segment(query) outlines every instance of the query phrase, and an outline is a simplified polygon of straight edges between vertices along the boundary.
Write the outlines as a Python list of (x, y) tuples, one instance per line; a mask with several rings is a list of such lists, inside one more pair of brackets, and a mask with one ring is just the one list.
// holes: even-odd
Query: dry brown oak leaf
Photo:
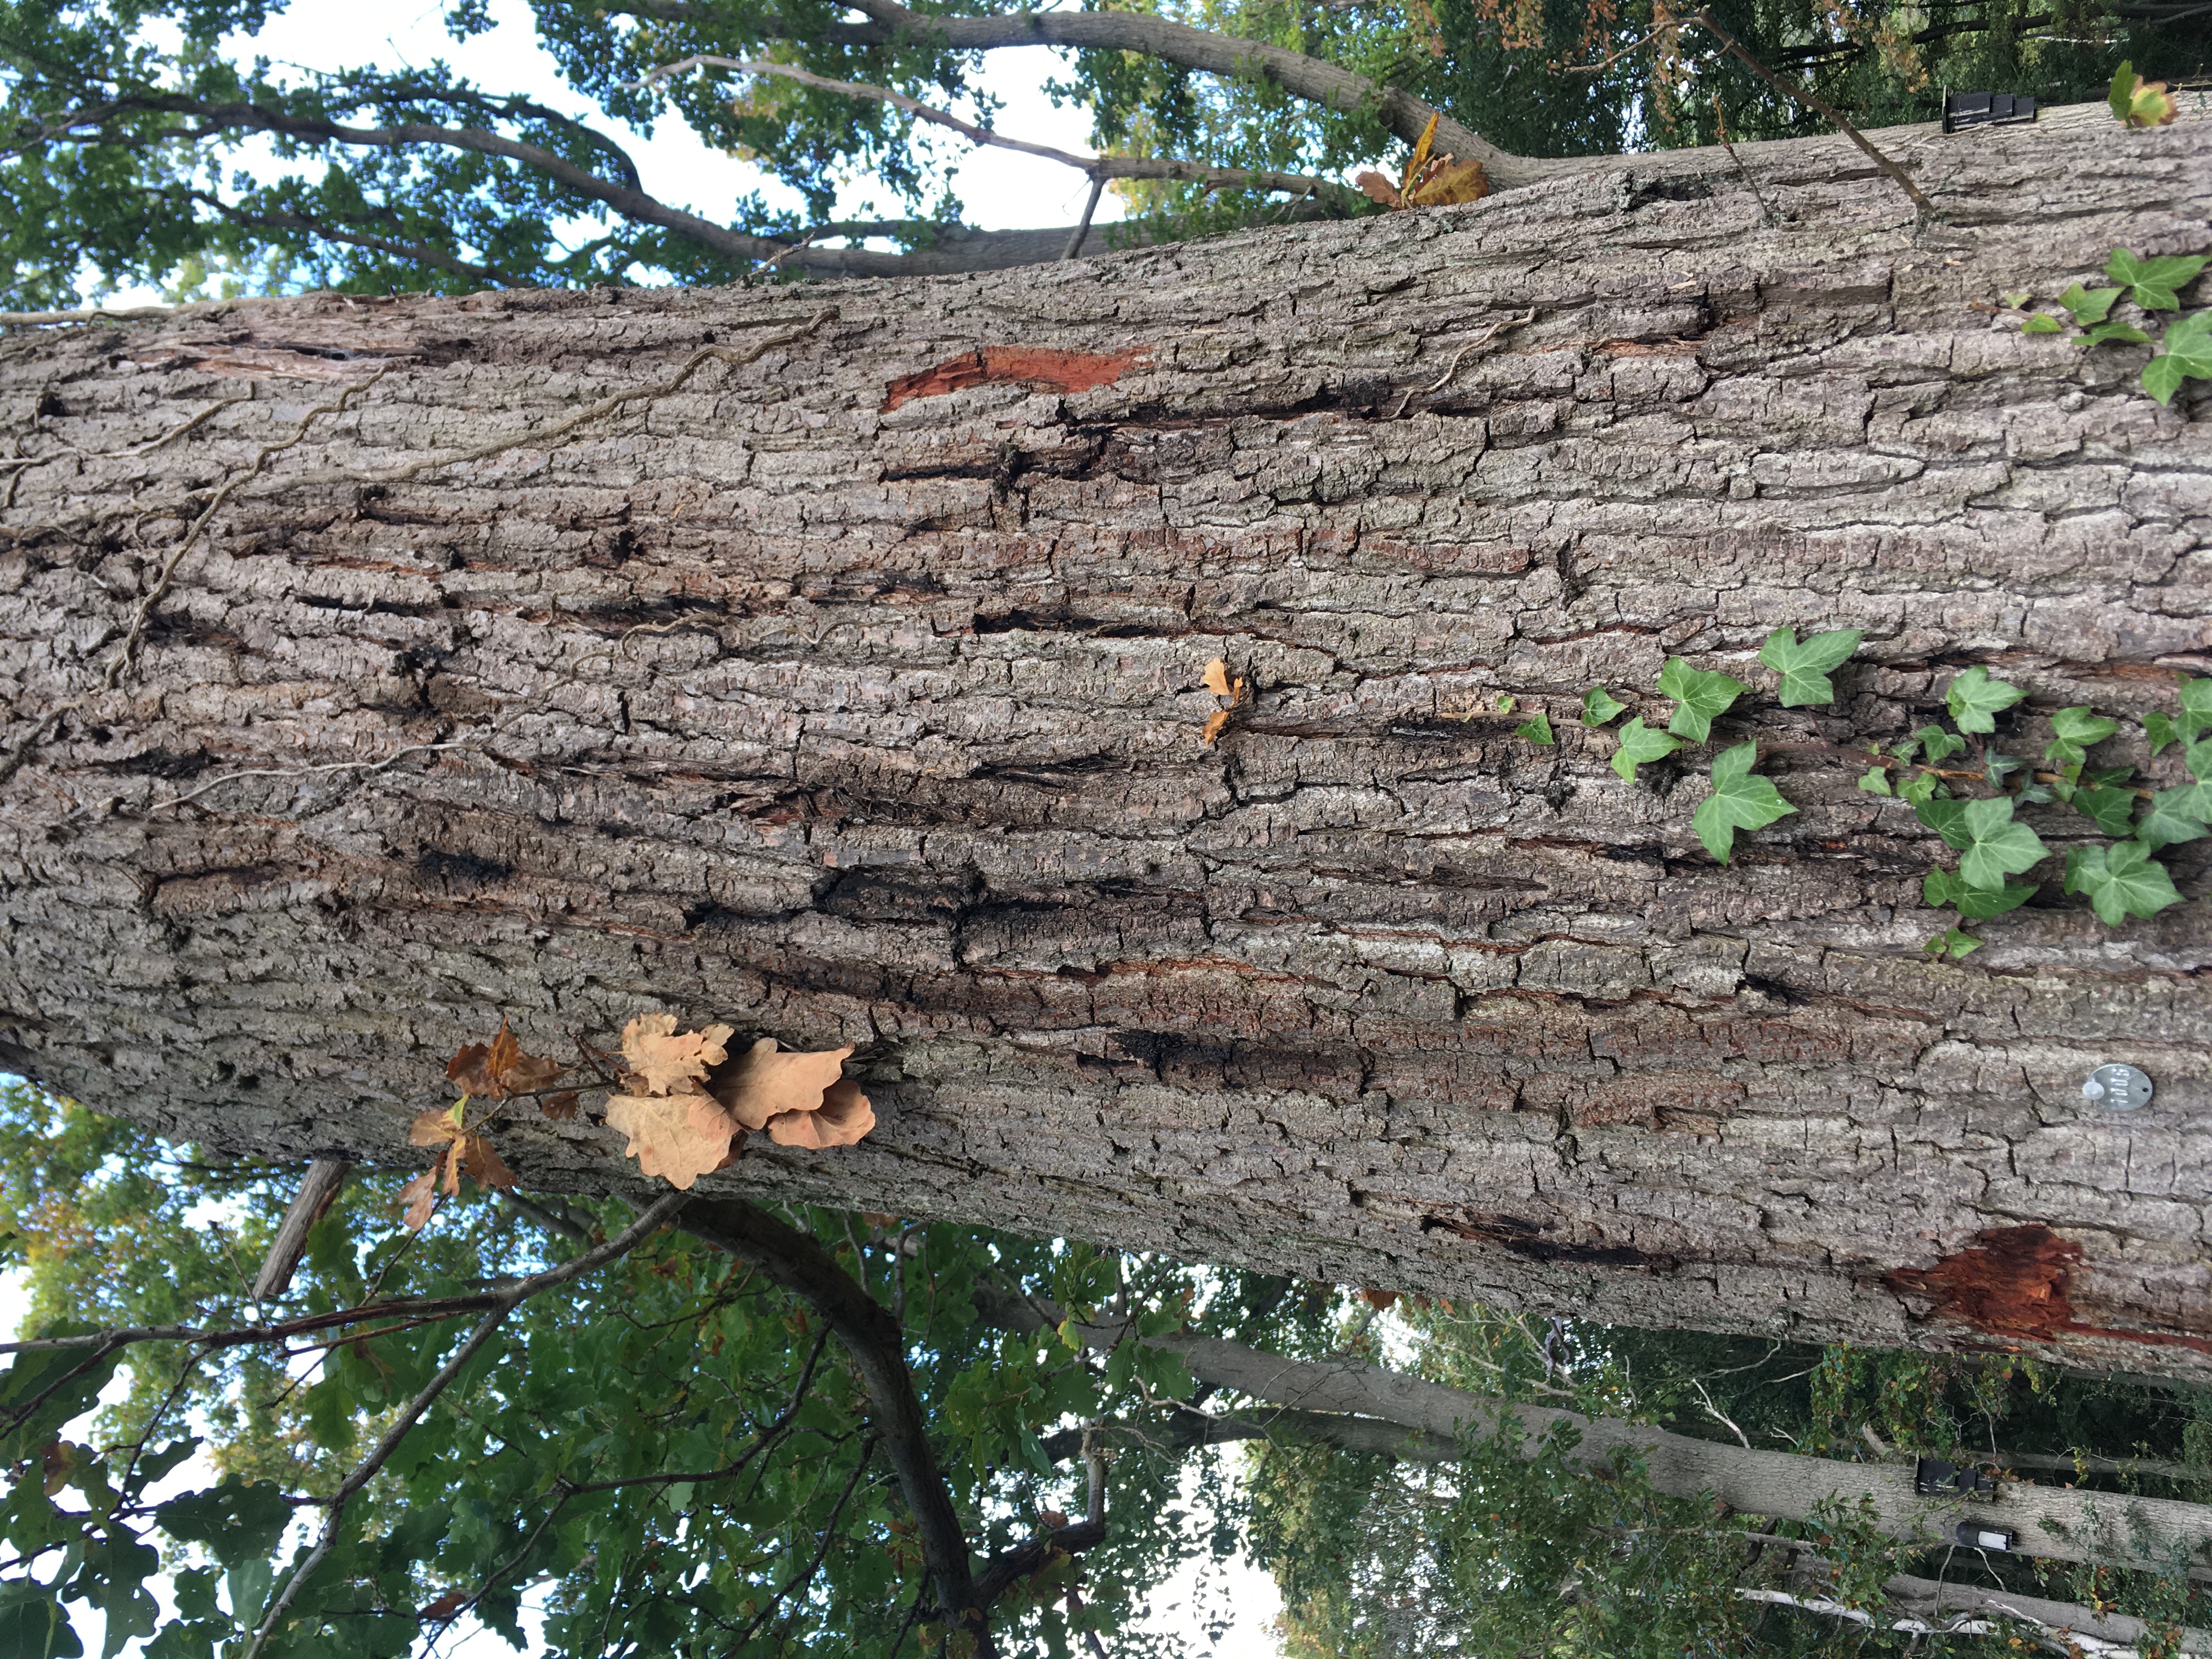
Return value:
[(665, 1013), (635, 1017), (625, 1026), (621, 1042), (623, 1059), (635, 1079), (641, 1079), (641, 1093), (663, 1095), (696, 1091), (693, 1086), (704, 1079), (709, 1069), (726, 1060), (726, 1043), (732, 1030), (727, 1025), (714, 1024), (695, 1032), (677, 1033), (677, 1017)]
[(410, 1124), (410, 1145), (446, 1148), (437, 1163), (404, 1185), (398, 1196), (404, 1204), (403, 1221), (409, 1230), (419, 1231), (431, 1216), (440, 1181), (448, 1195), (459, 1196), (460, 1176), (465, 1172), (485, 1187), (503, 1189), (515, 1185), (516, 1178), (485, 1136), (466, 1133), (455, 1121), (455, 1109), (433, 1109), (418, 1114)]
[[(841, 1080), (842, 1062), (853, 1051), (851, 1045), (836, 1050), (806, 1053), (781, 1052), (775, 1038), (762, 1038), (711, 1081), (710, 1091), (738, 1122), (749, 1130), (768, 1127), (775, 1118), (788, 1114), (812, 1114), (823, 1109), (827, 1092)], [(805, 1144), (775, 1136), (782, 1144)]]
[(445, 1074), (471, 1097), (500, 1098), (535, 1092), (558, 1077), (566, 1069), (559, 1061), (524, 1053), (504, 1018), (499, 1031), (490, 1045), (473, 1044), (463, 1047), (449, 1062)]
[(612, 1095), (607, 1102), (606, 1124), (628, 1136), (624, 1155), (636, 1158), (641, 1174), (661, 1176), (679, 1190), (689, 1190), (701, 1175), (722, 1168), (731, 1160), (732, 1138), (741, 1133), (737, 1122), (708, 1095), (690, 1092), (671, 1095)]
[(855, 1144), (874, 1128), (877, 1121), (869, 1100), (855, 1082), (842, 1079), (825, 1091), (820, 1107), (813, 1111), (796, 1110), (770, 1117), (766, 1127), (772, 1142), (817, 1149)]

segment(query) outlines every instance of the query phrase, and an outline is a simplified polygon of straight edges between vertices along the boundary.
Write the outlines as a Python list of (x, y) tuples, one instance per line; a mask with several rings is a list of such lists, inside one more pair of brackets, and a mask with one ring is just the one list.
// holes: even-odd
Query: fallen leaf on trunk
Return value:
[(1207, 718), (1201, 732), (1201, 746), (1210, 748), (1225, 727), (1231, 717), (1231, 711), (1219, 709)]
[(1486, 177), (1480, 161), (1461, 161), (1453, 155), (1431, 155), (1431, 149), (1441, 117), (1433, 113), (1413, 151), (1399, 182), (1394, 186), (1385, 174), (1370, 171), (1358, 174), (1354, 183), (1370, 200), (1394, 210), (1461, 204), (1480, 199), (1491, 193)]
[(546, 1118), (555, 1121), (570, 1121), (576, 1117), (579, 1109), (580, 1094), (573, 1090), (549, 1096), (539, 1103), (540, 1109)]
[(775, 1144), (817, 1149), (855, 1144), (872, 1130), (877, 1121), (870, 1101), (854, 1081), (842, 1079), (826, 1090), (818, 1109), (783, 1113), (769, 1120), (766, 1127), (770, 1138)]
[(721, 1064), (727, 1057), (724, 1045), (732, 1031), (727, 1025), (709, 1025), (702, 1030), (678, 1034), (676, 1016), (664, 1013), (636, 1017), (628, 1023), (622, 1036), (622, 1054), (631, 1073), (641, 1081), (645, 1093), (661, 1096), (682, 1091), (704, 1079), (711, 1067)]
[(841, 1080), (842, 1061), (854, 1052), (850, 1044), (836, 1050), (805, 1053), (780, 1052), (775, 1038), (762, 1038), (710, 1081), (708, 1090), (738, 1123), (749, 1130), (764, 1128), (773, 1118), (792, 1113), (810, 1114), (823, 1109), (825, 1093)]
[(1217, 696), (1232, 696), (1231, 684), (1224, 659), (1216, 658), (1208, 662), (1203, 672), (1202, 682), (1205, 688)]
[(490, 1044), (465, 1045), (448, 1063), (445, 1074), (471, 1097), (496, 1098), (532, 1092), (556, 1079), (566, 1068), (555, 1060), (524, 1053), (504, 1018), (499, 1031)]
[(732, 1152), (732, 1141), (740, 1125), (709, 1096), (694, 1093), (669, 1095), (612, 1095), (607, 1102), (606, 1123), (629, 1137), (624, 1156), (636, 1158), (641, 1174), (663, 1176), (679, 1190), (690, 1190), (699, 1176), (723, 1167)]

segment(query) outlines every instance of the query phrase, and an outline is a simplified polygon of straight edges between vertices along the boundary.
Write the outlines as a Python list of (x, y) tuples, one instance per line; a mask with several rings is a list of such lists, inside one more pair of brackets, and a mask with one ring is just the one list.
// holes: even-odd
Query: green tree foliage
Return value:
[[(813, 1309), (686, 1232), (667, 1231), (606, 1269), (520, 1308), (372, 1480), (266, 1654), (397, 1656), (457, 1621), (477, 1621), (521, 1645), (527, 1595), (551, 1653), (781, 1654), (823, 1642), (876, 1656), (945, 1636), (922, 1626), (924, 1558), (859, 1372)], [(5, 1652), (64, 1654), (72, 1609), (104, 1607), (112, 1631), (155, 1632), (147, 1578), (166, 1570), (180, 1610), (148, 1650), (158, 1659), (237, 1659), (258, 1615), (302, 1560), (316, 1508), (456, 1348), (476, 1316), (431, 1317), (403, 1299), (468, 1296), (488, 1282), (565, 1259), (629, 1219), (622, 1204), (522, 1200), (534, 1214), (485, 1194), (446, 1207), (420, 1236), (397, 1224), (398, 1175), (360, 1173), (313, 1233), (307, 1259), (282, 1306), (254, 1309), (246, 1293), (297, 1172), (169, 1150), (144, 1133), (18, 1086), (0, 1094), (0, 1218), (12, 1262), (28, 1270), (35, 1334), (181, 1324), (208, 1332), (386, 1302), (392, 1316), (277, 1344), (149, 1343), (85, 1364), (86, 1349), (20, 1353), (0, 1378), (5, 1565), (0, 1629), (63, 1632)], [(1119, 1307), (1152, 1330), (1184, 1322), (1313, 1351), (1334, 1301), (1283, 1300), (1281, 1284), (962, 1229), (808, 1212), (806, 1230), (903, 1322), (908, 1364), (956, 1510), (981, 1555), (1014, 1551), (1085, 1505), (1085, 1470), (1063, 1431), (1085, 1419), (1158, 1420), (1192, 1385), (1180, 1362), (1130, 1343), (1101, 1361), (1050, 1333), (1018, 1338), (981, 1323), (970, 1295), (982, 1278), (1090, 1313)], [(1018, 1579), (994, 1610), (1002, 1651), (1069, 1654), (1085, 1628), (1117, 1629), (1184, 1555), (1233, 1547), (1232, 1504), (1213, 1534), (1195, 1533), (1179, 1504), (1185, 1452), (1122, 1443), (1111, 1462), (1106, 1539)], [(74, 1438), (62, 1426), (92, 1405), (112, 1373), (128, 1383)], [(1132, 1630), (1116, 1639), (1117, 1654), (1173, 1650)], [(173, 1469), (196, 1479), (183, 1496), (149, 1495)]]
[[(364, 292), (647, 281), (726, 282), (806, 234), (834, 239), (839, 186), (866, 177), (891, 218), (845, 229), (926, 245), (959, 223), (962, 208), (947, 172), (961, 149), (895, 106), (817, 87), (707, 67), (641, 84), (652, 72), (698, 55), (778, 61), (832, 79), (877, 86), (988, 122), (994, 105), (978, 84), (989, 51), (951, 49), (919, 18), (850, 22), (842, 8), (811, 0), (538, 0), (534, 33), (594, 118), (580, 120), (504, 87), (476, 85), (441, 62), (396, 72), (349, 64), (339, 30), (327, 60), (291, 67), (256, 54), (267, 0), (5, 0), (0, 6), (0, 94), (10, 137), (0, 159), (0, 236), (9, 263), (0, 304), (28, 309), (72, 304), (82, 283), (333, 289)], [(1820, 131), (1820, 118), (1716, 52), (1708, 34), (1642, 0), (1133, 0), (1122, 9), (1316, 58), (1412, 94), (1518, 155), (1562, 155)], [(1802, 0), (1720, 0), (1712, 15), (1762, 59), (1869, 125), (1934, 115), (1942, 87), (1990, 86), (2059, 100), (2096, 96), (2123, 59), (2168, 79), (2203, 71), (2212, 18), (2185, 0), (1869, 0), (1838, 8)], [(1097, 143), (1115, 154), (1334, 175), (1401, 153), (1373, 100), (1302, 98), (1267, 74), (1210, 73), (1134, 46), (1069, 52), (1054, 91), (1089, 108)], [(653, 198), (623, 147), (623, 135), (680, 121), (712, 149), (756, 161), (804, 204), (794, 214), (732, 184), (727, 204), (693, 221)], [(1281, 207), (1261, 193), (1133, 181), (1121, 185), (1158, 234), (1188, 234)], [(953, 0), (920, 8), (927, 16), (981, 17), (1016, 9), (1012, 0)], [(464, 0), (447, 17), (457, 39), (495, 27), (481, 0)], [(2129, 276), (2153, 299), (2179, 274), (2154, 259)], [(276, 165), (238, 170), (247, 143), (273, 146)], [(2186, 368), (2191, 339), (2173, 337), (2167, 355)]]

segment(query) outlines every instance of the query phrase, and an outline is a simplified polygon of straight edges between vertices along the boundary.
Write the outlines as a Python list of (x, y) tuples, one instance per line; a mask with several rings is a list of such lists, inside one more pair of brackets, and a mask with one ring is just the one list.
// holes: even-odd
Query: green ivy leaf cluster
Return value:
[[(2212, 830), (2212, 678), (2185, 679), (2179, 688), (2179, 713), (2153, 712), (2142, 722), (2153, 754), (2179, 742), (2190, 782), (2157, 791), (2135, 787), (2133, 768), (2088, 770), (2089, 750), (2118, 733), (2121, 722), (2082, 703), (2056, 710), (2039, 770), (1996, 748), (1997, 720), (2025, 702), (2028, 692), (1977, 664), (1954, 675), (1943, 691), (1949, 726), (1931, 720), (1893, 744), (1887, 757), (1877, 744), (1856, 787), (1872, 796), (1901, 799), (1959, 855), (1955, 870), (1931, 869), (1922, 884), (1923, 902), (1972, 923), (2015, 910), (2041, 889), (2038, 881), (2021, 881), (2051, 854), (2041, 834), (2016, 816), (2021, 806), (2063, 804), (2117, 845), (2067, 849), (2064, 891), (2085, 896), (2106, 925), (2154, 915), (2181, 898), (2154, 855), (2161, 848), (2200, 839)], [(1711, 738), (1714, 721), (1729, 713), (1750, 688), (1729, 675), (1668, 657), (1655, 689), (1675, 705), (1663, 731), (1635, 714), (1618, 728), (1611, 769), (1632, 785), (1641, 767)], [(1709, 763), (1710, 789), (1692, 816), (1699, 842), (1722, 865), (1732, 861), (1737, 832), (1760, 830), (1797, 811), (1771, 780), (1754, 774), (1759, 748), (1754, 739), (1722, 749)], [(1863, 637), (1858, 630), (1836, 629), (1802, 639), (1786, 627), (1769, 635), (1758, 657), (1778, 676), (1778, 698), (1786, 708), (1834, 704), (1833, 672), (1850, 658)], [(2142, 293), (2148, 306), (2193, 276), (2203, 261), (2114, 261), (2117, 286), (2069, 300), (2100, 317), (2123, 291)], [(1584, 694), (1581, 719), (1586, 728), (1604, 728), (1630, 707), (1601, 685)], [(1979, 943), (1954, 924), (1927, 939), (1928, 952), (1960, 959)], [(1540, 714), (1517, 732), (1533, 744), (1553, 742), (1548, 720)], [(1967, 778), (1987, 785), (1989, 795), (1955, 795), (1949, 782)], [(1964, 769), (1943, 765), (1963, 754), (1979, 738), (1979, 755)]]
[[(2124, 301), (2136, 307), (2147, 324), (2156, 312), (2179, 313), (2180, 291), (2198, 277), (2211, 256), (2160, 256), (2145, 258), (2124, 247), (2113, 249), (2105, 268), (2112, 285), (2091, 289), (2076, 281), (2056, 301), (2079, 331), (2072, 343), (2088, 349), (2103, 344), (2150, 344), (2154, 337), (2138, 323), (2111, 315), (2115, 304)], [(2142, 385), (2160, 404), (2168, 404), (2187, 379), (2212, 379), (2212, 312), (2200, 311), (2166, 324), (2159, 349), (2142, 369)], [(2021, 325), (2023, 334), (2057, 335), (2065, 331), (2065, 324), (2052, 312), (2030, 312)], [(2025, 311), (2033, 301), (2025, 292), (2002, 296), (2008, 308)]]

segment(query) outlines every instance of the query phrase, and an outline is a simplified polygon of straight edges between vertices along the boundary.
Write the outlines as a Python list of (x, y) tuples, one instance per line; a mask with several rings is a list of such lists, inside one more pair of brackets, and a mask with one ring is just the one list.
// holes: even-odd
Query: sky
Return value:
[[(621, 141), (636, 162), (647, 194), (726, 223), (734, 200), (757, 188), (773, 207), (800, 208), (799, 195), (757, 167), (708, 148), (678, 118), (663, 119), (646, 138), (570, 88), (554, 62), (536, 43), (526, 0), (493, 0), (488, 9), (497, 27), (465, 41), (455, 40), (444, 26), (445, 0), (399, 0), (388, 13), (372, 7), (373, 28), (361, 27), (362, 9), (331, 0), (310, 0), (275, 13), (256, 37), (234, 37), (229, 46), (241, 57), (265, 56), (276, 64), (404, 69), (441, 59), (489, 91), (522, 94), (568, 115), (588, 119)], [(960, 162), (956, 180), (967, 224), (986, 230), (1072, 225), (1080, 219), (1090, 185), (1085, 174), (1060, 164), (997, 148), (978, 147)], [(1049, 48), (1024, 46), (992, 52), (977, 82), (1002, 103), (993, 122), (999, 132), (1081, 155), (1091, 155), (1088, 112), (1073, 105), (1055, 108), (1039, 87), (1066, 65)], [(265, 142), (243, 146), (234, 165), (265, 178), (278, 172)], [(161, 302), (158, 290), (134, 288), (104, 300), (110, 307)], [(837, 210), (858, 216), (868, 195), (864, 182), (843, 191)], [(1104, 224), (1122, 217), (1122, 204), (1109, 191), (1100, 201), (1093, 222)], [(944, 133), (936, 153), (951, 158), (964, 142)], [(896, 213), (896, 204), (885, 198), (876, 205)]]

